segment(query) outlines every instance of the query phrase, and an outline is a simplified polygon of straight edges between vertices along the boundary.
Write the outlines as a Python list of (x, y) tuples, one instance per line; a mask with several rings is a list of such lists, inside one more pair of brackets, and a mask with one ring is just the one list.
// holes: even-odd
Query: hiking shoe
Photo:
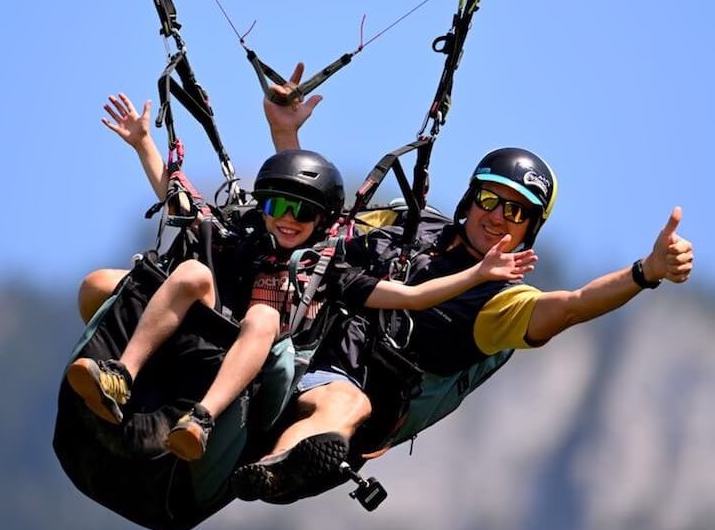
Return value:
[(114, 360), (101, 360), (95, 361), (88, 358), (79, 358), (69, 366), (66, 376), (71, 388), (82, 398), (89, 409), (96, 415), (113, 424), (121, 424), (123, 417), (121, 407), (127, 403), (131, 394), (132, 378), (126, 368), (121, 362)]
[(191, 411), (180, 418), (176, 424), (171, 430), (167, 436), (166, 441), (166, 448), (180, 459), (188, 461), (197, 460), (203, 456), (206, 450), (208, 437), (214, 425), (214, 421), (208, 410), (202, 405), (197, 403)]
[(303, 497), (302, 490), (307, 487), (312, 489), (324, 482), (333, 483), (336, 476), (340, 475), (340, 463), (347, 458), (348, 444), (344, 437), (336, 433), (325, 433), (305, 438), (293, 448), (278, 455), (238, 468), (231, 477), (233, 491), (237, 498), (247, 501), (260, 500), (269, 501), (278, 500), (282, 503), (288, 503)]

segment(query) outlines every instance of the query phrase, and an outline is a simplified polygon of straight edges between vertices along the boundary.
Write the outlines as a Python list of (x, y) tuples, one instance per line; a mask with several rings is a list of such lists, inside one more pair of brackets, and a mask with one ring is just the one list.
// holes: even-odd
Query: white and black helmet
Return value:
[(537, 215), (530, 220), (529, 229), (523, 243), (524, 248), (531, 248), (541, 227), (551, 214), (556, 201), (558, 186), (556, 175), (547, 163), (537, 155), (525, 149), (517, 148), (501, 148), (490, 152), (479, 162), (471, 177), (469, 187), (460, 201), (455, 211), (455, 223), (465, 218), (468, 209), (477, 191), (483, 182), (493, 182), (510, 187), (525, 197), (537, 211)]

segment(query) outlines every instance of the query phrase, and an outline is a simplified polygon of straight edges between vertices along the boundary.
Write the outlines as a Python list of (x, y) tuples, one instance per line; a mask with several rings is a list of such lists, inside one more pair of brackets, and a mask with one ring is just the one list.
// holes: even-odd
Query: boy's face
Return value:
[(276, 196), (265, 199), (262, 206), (266, 228), (276, 239), (279, 246), (285, 249), (294, 249), (304, 244), (312, 235), (320, 219), (320, 215), (315, 207), (303, 201)]
[(301, 222), (297, 222), (290, 211), (280, 217), (274, 217), (264, 214), (266, 228), (276, 239), (279, 246), (285, 249), (291, 249), (298, 248), (310, 238), (317, 225), (316, 221)]

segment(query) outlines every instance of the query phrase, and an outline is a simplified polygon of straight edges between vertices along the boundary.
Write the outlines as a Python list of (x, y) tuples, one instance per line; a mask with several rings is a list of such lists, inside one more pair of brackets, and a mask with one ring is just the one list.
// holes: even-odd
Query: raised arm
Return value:
[(125, 94), (121, 93), (116, 96), (109, 96), (109, 104), (104, 104), (104, 109), (111, 118), (103, 117), (101, 122), (131, 146), (136, 152), (151, 186), (159, 199), (162, 200), (166, 197), (168, 177), (163, 159), (150, 133), (151, 101), (145, 101), (141, 116), (136, 110), (131, 100)]
[(430, 280), (418, 285), (410, 286), (388, 281), (379, 281), (364, 305), (369, 308), (423, 310), (432, 307), (457, 296), (480, 283), (493, 280), (521, 280), (525, 274), (533, 270), (537, 257), (532, 249), (516, 253), (503, 253), (511, 238), (508, 234), (502, 240), (489, 250), (482, 261), (458, 273)]
[[(305, 101), (301, 99), (294, 99), (289, 105), (281, 106), (264, 97), (264, 110), (269, 126), (272, 139), (277, 153), (278, 152), (288, 149), (296, 149), (300, 148), (298, 136), (298, 130), (309, 117), (316, 106), (323, 98), (318, 95), (313, 95)], [(274, 93), (286, 96), (299, 84), (304, 70), (304, 64), (298, 62), (287, 84), (282, 86), (272, 86), (271, 89)]]
[[(634, 281), (633, 268), (629, 266), (597, 278), (576, 291), (563, 291), (545, 292), (539, 295), (534, 307), (528, 327), (526, 338), (531, 343), (537, 344), (544, 343), (557, 334), (571, 326), (597, 317), (622, 306), (643, 289)], [(693, 247), (691, 242), (677, 235), (676, 230), (682, 216), (681, 207), (675, 207), (665, 226), (658, 236), (649, 255), (642, 260), (643, 278), (648, 282), (655, 282), (666, 279), (676, 283), (681, 283), (687, 280), (691, 272), (693, 264)]]

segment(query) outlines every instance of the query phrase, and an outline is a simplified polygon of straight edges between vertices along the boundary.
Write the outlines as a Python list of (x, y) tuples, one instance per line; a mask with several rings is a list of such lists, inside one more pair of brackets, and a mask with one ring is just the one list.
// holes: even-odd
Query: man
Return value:
[[(383, 449), (406, 440), (451, 412), (464, 398), (510, 358), (514, 350), (540, 347), (565, 329), (616, 309), (645, 289), (656, 288), (664, 278), (675, 283), (686, 282), (693, 268), (693, 245), (676, 233), (683, 212), (676, 206), (655, 241), (651, 253), (628, 266), (595, 279), (577, 290), (541, 291), (533, 286), (512, 282), (491, 282), (474, 288), (457, 297), (425, 311), (413, 312), (414, 329), (407, 350), (426, 374), (421, 395), (407, 403), (406, 412), (373, 449)], [(298, 420), (282, 433), (270, 455), (257, 463), (238, 469), (233, 483), (239, 498), (285, 502), (318, 493), (336, 482), (337, 466), (347, 453), (334, 450), (337, 434), (349, 439), (369, 416), (378, 414), (386, 401), (380, 385), (367, 385), (365, 394), (355, 380), (344, 376), (348, 362), (335, 363), (336, 354), (327, 363), (314, 359), (322, 369), (307, 373), (310, 384), (303, 386), (297, 400)], [(506, 148), (490, 152), (479, 162), (455, 211), (454, 223), (446, 227), (430, 262), (410, 282), (417, 283), (456, 272), (479, 262), (493, 245), (507, 234), (512, 238), (505, 251), (531, 247), (554, 206), (557, 193), (557, 176), (540, 157), (524, 149)], [(280, 108), (266, 101), (266, 113), (277, 150), (299, 146), (297, 130), (306, 119), (300, 103)], [(320, 444), (305, 445), (304, 441), (313, 439), (332, 443), (330, 453), (321, 450)], [(450, 349), (444, 350), (444, 336), (450, 336)], [(301, 76), (294, 74), (290, 81), (298, 82)], [(313, 384), (316, 372), (321, 377)], [(317, 102), (309, 102), (311, 111)], [(327, 351), (339, 350), (339, 344)]]

